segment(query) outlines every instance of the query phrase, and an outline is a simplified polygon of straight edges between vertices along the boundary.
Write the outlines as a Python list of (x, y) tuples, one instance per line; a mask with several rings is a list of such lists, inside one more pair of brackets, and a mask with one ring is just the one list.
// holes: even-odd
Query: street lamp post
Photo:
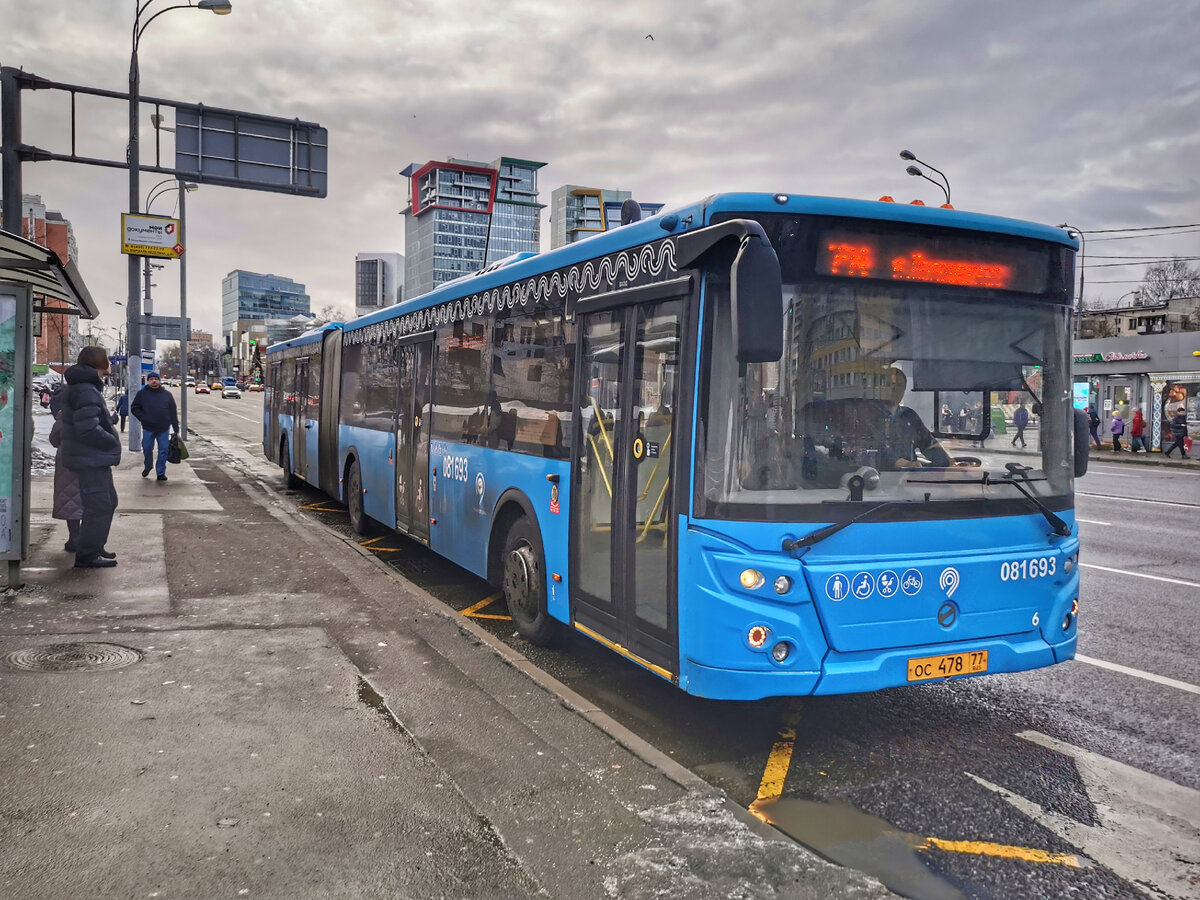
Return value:
[(946, 206), (950, 207), (950, 190), (948, 178), (941, 171), (929, 164), (920, 160), (909, 150), (902, 150), (899, 155), (902, 160), (917, 162), (935, 172), (942, 178), (944, 184), (929, 177), (916, 165), (907, 166), (906, 172), (910, 175), (924, 178), (939, 187), (944, 192)]
[(1083, 231), (1067, 223), (1061, 223), (1058, 227), (1065, 229), (1068, 234), (1079, 239), (1081, 246), (1079, 264), (1079, 290), (1075, 305), (1075, 320), (1074, 337), (1078, 339), (1080, 328), (1083, 308), (1084, 280), (1084, 265), (1086, 258), (1086, 243)]
[[(209, 10), (220, 16), (232, 12), (231, 0), (200, 0), (195, 5), (189, 2), (165, 7), (150, 15), (143, 23), (142, 16), (156, 0), (135, 0), (136, 10), (132, 29), (129, 77), (129, 127), (127, 157), (129, 176), (129, 198), (128, 208), (131, 214), (136, 214), (140, 204), (140, 159), (139, 136), (140, 75), (138, 64), (138, 50), (141, 36), (152, 21), (167, 11), (183, 8)], [(139, 272), (138, 257), (130, 254), (127, 265), (127, 359), (136, 360), (136, 364), (128, 365), (127, 388), (131, 399), (140, 387), (141, 359), (141, 306), (138, 288)], [(140, 424), (133, 418), (129, 430), (129, 450), (137, 450), (140, 446)]]
[[(183, 255), (179, 257), (180, 275), (180, 377), (181, 384), (180, 411), (181, 438), (187, 441), (187, 404), (188, 400), (186, 388), (187, 357), (188, 351), (187, 346), (189, 338), (187, 314), (187, 286), (186, 275), (187, 255), (186, 232), (186, 193), (198, 190), (198, 185), (180, 180), (174, 181), (178, 191), (179, 221), (179, 244), (185, 248)], [(156, 129), (174, 131), (162, 126), (160, 117), (152, 116)], [(146, 210), (148, 213), (151, 203), (166, 191), (154, 195), (147, 201)], [(156, 188), (173, 181), (161, 182)]]

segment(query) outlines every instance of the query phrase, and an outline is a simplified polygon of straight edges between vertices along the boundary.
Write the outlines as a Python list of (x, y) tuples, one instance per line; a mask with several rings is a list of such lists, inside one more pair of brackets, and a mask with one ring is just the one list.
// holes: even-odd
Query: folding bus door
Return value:
[(308, 420), (309, 410), (308, 406), (309, 386), (309, 358), (296, 359), (295, 395), (293, 423), (293, 473), (307, 482), (311, 482), (308, 471), (308, 434), (313, 426)]
[(675, 561), (676, 537), (672, 519), (672, 492), (675, 463), (683, 298), (676, 297), (580, 314), (581, 366), (577, 387), (577, 416), (572, 517), (572, 589), (575, 625), (669, 678), (677, 672)]
[(431, 398), (432, 335), (427, 333), (403, 339), (398, 349), (399, 380), (396, 422), (395, 491), (396, 529), (427, 543), (430, 534), (428, 485), (429, 475), (429, 422)]

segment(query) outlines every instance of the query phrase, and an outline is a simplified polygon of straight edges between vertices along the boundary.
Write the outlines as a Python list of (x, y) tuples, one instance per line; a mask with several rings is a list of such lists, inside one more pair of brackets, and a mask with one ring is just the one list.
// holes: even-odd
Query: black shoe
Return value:
[(148, 466), (143, 469), (142, 473), (142, 477), (147, 477), (151, 471), (151, 467)]
[(86, 559), (76, 559), (75, 564), (75, 568), (104, 568), (115, 567), (118, 562), (114, 559), (107, 559), (99, 555)]
[(105, 559), (114, 560), (116, 559), (117, 555), (116, 553), (101, 549), (97, 555)]
[(67, 541), (63, 548), (65, 552), (74, 553), (76, 548), (72, 541)]
[(167, 481), (168, 477), (164, 474), (157, 476), (157, 481)]

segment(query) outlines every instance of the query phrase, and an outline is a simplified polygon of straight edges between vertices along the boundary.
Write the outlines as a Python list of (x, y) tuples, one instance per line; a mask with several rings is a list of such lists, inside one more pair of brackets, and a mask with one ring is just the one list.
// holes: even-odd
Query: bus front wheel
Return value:
[(346, 499), (351, 526), (357, 535), (366, 535), (369, 530), (369, 521), (364, 511), (361, 471), (357, 460), (353, 460), (347, 470), (346, 482)]
[(533, 644), (544, 647), (554, 646), (561, 641), (562, 631), (560, 623), (551, 617), (547, 609), (546, 576), (540, 535), (536, 526), (523, 516), (514, 521), (510, 528), (505, 542), (502, 560), (503, 592), (511, 615), (519, 633)]

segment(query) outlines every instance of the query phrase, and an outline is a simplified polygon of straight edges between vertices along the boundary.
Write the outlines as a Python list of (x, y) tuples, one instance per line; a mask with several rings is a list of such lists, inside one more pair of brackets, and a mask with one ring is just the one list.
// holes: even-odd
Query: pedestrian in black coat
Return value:
[(77, 475), (83, 508), (82, 520), (75, 542), (76, 566), (84, 569), (116, 566), (115, 554), (105, 548), (118, 500), (113, 481), (112, 468), (120, 462), (121, 444), (102, 393), (103, 377), (108, 374), (109, 364), (106, 349), (96, 346), (87, 346), (80, 351), (77, 364), (65, 372), (67, 386), (61, 414), (60, 455), (65, 465)]
[(1186, 411), (1184, 407), (1180, 406), (1170, 423), (1173, 444), (1163, 452), (1168, 458), (1172, 451), (1178, 448), (1182, 459), (1188, 458), (1185, 443), (1188, 435)]

